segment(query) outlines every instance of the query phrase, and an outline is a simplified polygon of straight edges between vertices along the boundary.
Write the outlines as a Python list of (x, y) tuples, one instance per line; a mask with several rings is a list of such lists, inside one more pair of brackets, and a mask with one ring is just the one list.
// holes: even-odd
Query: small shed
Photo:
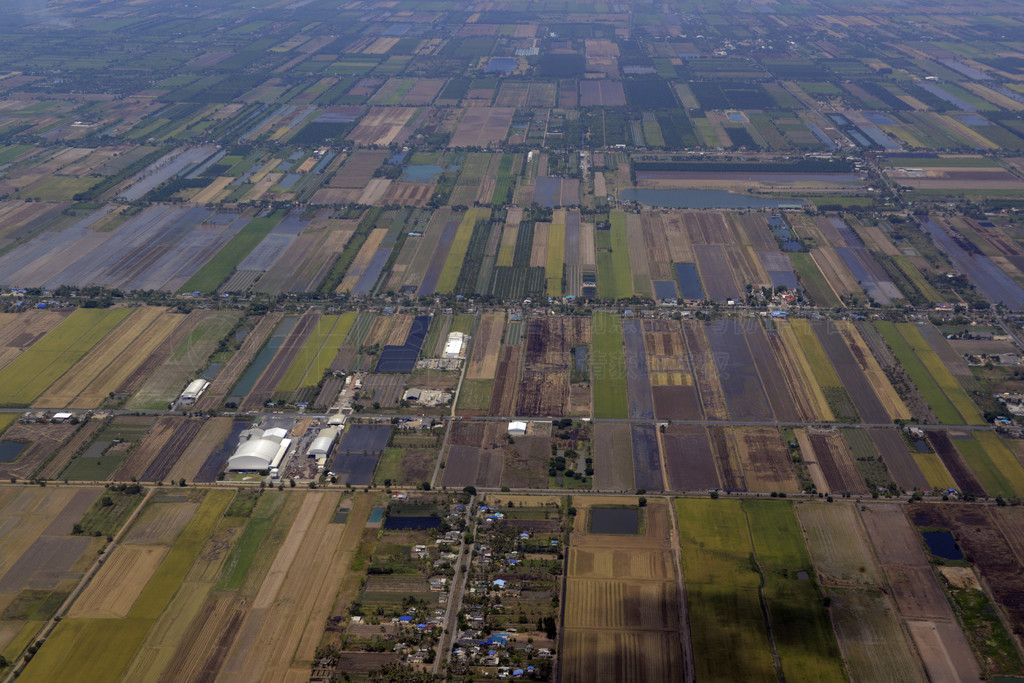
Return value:
[(523, 421), (513, 421), (509, 423), (508, 430), (508, 434), (514, 436), (524, 436), (527, 429), (527, 423)]

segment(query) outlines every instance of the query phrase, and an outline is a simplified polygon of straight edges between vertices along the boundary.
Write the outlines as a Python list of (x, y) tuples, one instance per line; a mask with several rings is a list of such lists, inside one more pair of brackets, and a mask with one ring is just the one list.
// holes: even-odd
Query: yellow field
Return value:
[(78, 309), (30, 348), (11, 362), (0, 371), (0, 404), (18, 406), (28, 406), (101, 340), (130, 313), (130, 309)]
[(185, 317), (181, 315), (169, 313), (164, 307), (143, 307), (135, 310), (103, 343), (92, 350), (36, 401), (35, 406), (42, 408), (97, 408), (163, 341)]
[(83, 618), (94, 619), (127, 617), (133, 604), (168, 552), (167, 546), (150, 546), (133, 545), (116, 547), (100, 571), (74, 603), (68, 614), (69, 618)]
[(850, 347), (868, 379), (874, 391), (892, 419), (910, 419), (911, 413), (897, 393), (856, 329), (850, 321), (840, 320), (835, 323)]
[[(565, 224), (553, 223), (549, 229), (546, 264), (547, 291), (548, 295), (558, 297), (562, 296), (562, 285), (565, 242)], [(566, 211), (562, 210), (563, 219)]]
[[(776, 326), (783, 341), (784, 348), (793, 368), (799, 379), (799, 384), (812, 404), (814, 413), (819, 421), (834, 421), (835, 417), (824, 395), (821, 385), (816, 377), (814, 369), (802, 349), (802, 344), (788, 321), (776, 321)], [(834, 374), (834, 370), (829, 364), (828, 369)], [(808, 327), (807, 332), (813, 334)]]

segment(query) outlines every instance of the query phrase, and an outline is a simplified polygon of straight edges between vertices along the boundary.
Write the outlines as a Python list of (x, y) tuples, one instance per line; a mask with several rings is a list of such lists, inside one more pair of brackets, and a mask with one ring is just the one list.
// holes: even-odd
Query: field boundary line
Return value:
[[(145, 496), (112, 540), (95, 559), (92, 565), (58, 609), (38, 633), (33, 642), (44, 641), (49, 637), (59, 622), (102, 567), (127, 530), (141, 513), (156, 491), (156, 487), (149, 487)], [(10, 663), (10, 672), (4, 679), (4, 683), (11, 683), (23, 672), (24, 666), (19, 670), (19, 663), (24, 662), (23, 653), (19, 653), (18, 657)]]
[(682, 649), (683, 659), (684, 680), (688, 683), (693, 683), (696, 679), (692, 641), (690, 633), (687, 588), (683, 573), (676, 504), (674, 498), (668, 497), (672, 555), (676, 572), (679, 595), (677, 606), (679, 614), (679, 626), (678, 631)]

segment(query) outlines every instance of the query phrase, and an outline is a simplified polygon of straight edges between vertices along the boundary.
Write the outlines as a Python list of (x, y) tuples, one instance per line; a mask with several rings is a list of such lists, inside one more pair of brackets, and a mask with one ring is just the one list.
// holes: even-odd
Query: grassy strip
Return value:
[(175, 594), (235, 495), (234, 491), (226, 490), (217, 490), (208, 493), (193, 518), (182, 532), (171, 549), (135, 602), (129, 614), (129, 619), (154, 620), (161, 614)]
[(474, 229), (478, 221), (487, 220), (491, 210), (482, 208), (468, 209), (461, 221), (441, 274), (436, 291), (439, 295), (453, 292), (463, 265)]
[(475, 314), (460, 314), (455, 316), (454, 316), (450, 324), (449, 333), (454, 332), (461, 332), (464, 334), (468, 335), (472, 333), (475, 320)]
[(906, 256), (902, 255), (890, 257), (899, 269), (927, 300), (931, 303), (943, 303), (945, 299), (924, 277), (920, 271), (912, 264)]
[(628, 418), (628, 409), (621, 321), (617, 315), (609, 313), (595, 313), (593, 320), (593, 367), (594, 417), (599, 418)]
[(226, 560), (217, 582), (212, 589), (216, 591), (237, 591), (245, 581), (250, 568), (263, 541), (284, 504), (285, 494), (277, 492), (268, 492), (261, 496), (250, 520), (236, 542)]
[(565, 243), (565, 225), (559, 224), (552, 224), (549, 229), (548, 246), (546, 266), (547, 291), (550, 296), (561, 297), (563, 293), (562, 286)]
[(960, 414), (967, 424), (982, 425), (987, 424), (977, 408), (954, 376), (921, 334), (916, 325), (909, 323), (901, 323), (896, 326), (900, 333), (911, 346), (915, 353), (921, 360), (948, 399)]
[(0, 435), (12, 424), (18, 419), (18, 415), (14, 413), (6, 413), (4, 414), (0, 414)]
[(26, 407), (35, 400), (129, 314), (131, 309), (78, 309), (28, 349), (0, 371), (0, 404), (16, 407)]
[(687, 603), (697, 680), (778, 681), (758, 593), (761, 578), (751, 562), (753, 550), (745, 514), (739, 500), (680, 499), (676, 501), (683, 570), (687, 585)]
[(842, 303), (831, 288), (826, 279), (811, 257), (809, 253), (792, 253), (788, 255), (803, 286), (814, 301), (819, 305), (827, 307), (840, 306)]
[(633, 297), (632, 279), (628, 253), (629, 246), (627, 234), (625, 212), (618, 210), (610, 212), (611, 231), (610, 229), (612, 264), (615, 286), (614, 299)]
[(229, 278), (238, 266), (284, 217), (284, 211), (277, 211), (270, 217), (252, 219), (237, 233), (201, 268), (179, 289), (179, 293), (197, 292), (212, 293)]
[[(764, 594), (768, 604), (772, 628), (786, 681), (841, 681), (846, 679), (837, 642), (814, 577), (815, 572), (804, 542), (792, 505), (785, 501), (745, 500), (742, 505), (748, 519), (754, 547), (764, 581)], [(808, 579), (798, 578), (799, 571), (807, 572)]]
[(876, 321), (875, 325), (927, 402), (941, 423), (946, 424), (963, 424), (963, 418), (946, 396), (935, 379), (907, 341), (900, 333), (895, 324), (887, 321)]

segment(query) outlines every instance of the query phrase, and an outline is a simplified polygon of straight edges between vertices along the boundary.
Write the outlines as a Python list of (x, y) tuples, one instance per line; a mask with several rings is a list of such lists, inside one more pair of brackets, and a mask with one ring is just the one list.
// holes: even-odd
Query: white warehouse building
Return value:
[(288, 433), (285, 429), (274, 428), (263, 431), (256, 429), (251, 431), (249, 439), (240, 443), (234, 454), (228, 459), (227, 471), (253, 471), (268, 470), (278, 467), (292, 441), (286, 437)]
[(320, 431), (318, 435), (312, 442), (307, 452), (308, 457), (323, 458), (328, 455), (339, 431), (337, 428), (328, 428)]
[(209, 386), (210, 382), (203, 379), (196, 379), (191, 382), (181, 394), (178, 401), (179, 405), (191, 405), (195, 404)]
[(459, 332), (453, 332), (448, 335), (444, 350), (443, 357), (447, 359), (451, 359), (460, 358), (465, 341), (466, 334)]

